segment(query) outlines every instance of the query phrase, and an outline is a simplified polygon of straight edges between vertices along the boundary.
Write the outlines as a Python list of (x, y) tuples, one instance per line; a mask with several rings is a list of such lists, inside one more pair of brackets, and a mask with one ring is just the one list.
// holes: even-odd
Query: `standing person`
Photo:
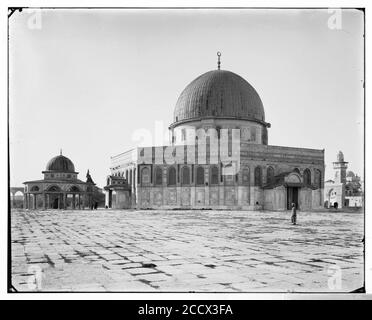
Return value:
[(291, 221), (293, 225), (296, 225), (296, 204), (294, 203), (292, 203), (292, 207), (291, 212), (292, 212)]

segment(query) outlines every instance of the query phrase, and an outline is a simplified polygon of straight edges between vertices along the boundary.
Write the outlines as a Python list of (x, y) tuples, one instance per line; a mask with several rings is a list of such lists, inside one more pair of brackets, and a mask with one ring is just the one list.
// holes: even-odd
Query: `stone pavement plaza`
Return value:
[(172, 211), (160, 210), (126, 211), (122, 210), (72, 211), (12, 211), (11, 225), (12, 284), (17, 291), (99, 291), (122, 292), (233, 292), (328, 292), (337, 291), (348, 292), (362, 287), (364, 278), (363, 245), (363, 213), (298, 212), (298, 226), (290, 225), (290, 212), (263, 212), (183, 210)]

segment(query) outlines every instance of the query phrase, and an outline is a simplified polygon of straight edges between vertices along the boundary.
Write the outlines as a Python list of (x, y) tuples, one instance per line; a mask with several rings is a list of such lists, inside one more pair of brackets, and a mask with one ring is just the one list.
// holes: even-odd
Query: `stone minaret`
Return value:
[(346, 183), (346, 171), (348, 166), (348, 162), (345, 162), (343, 153), (340, 150), (337, 156), (337, 162), (333, 162), (333, 166), (335, 171), (335, 183), (342, 183), (342, 184)]

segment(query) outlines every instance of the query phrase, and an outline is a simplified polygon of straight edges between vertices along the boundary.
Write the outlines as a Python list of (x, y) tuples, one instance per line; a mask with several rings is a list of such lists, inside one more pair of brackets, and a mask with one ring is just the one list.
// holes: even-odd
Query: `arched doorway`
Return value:
[(292, 207), (293, 202), (297, 208), (300, 209), (299, 196), (299, 189), (301, 188), (302, 184), (301, 178), (299, 174), (296, 172), (292, 172), (286, 176), (284, 180), (285, 182), (287, 194), (287, 202), (286, 206), (289, 211)]
[(327, 195), (328, 201), (328, 208), (330, 208), (332, 206), (331, 197), (334, 190), (333, 188), (329, 190)]
[(58, 209), (59, 207), (59, 198), (54, 198), (52, 205), (53, 210), (54, 209)]
[(53, 185), (48, 188), (45, 193), (45, 197), (44, 201), (46, 202), (45, 206), (46, 208), (55, 209), (60, 209), (62, 208), (61, 204), (62, 204), (61, 200), (62, 196), (62, 192), (60, 187), (56, 185)]

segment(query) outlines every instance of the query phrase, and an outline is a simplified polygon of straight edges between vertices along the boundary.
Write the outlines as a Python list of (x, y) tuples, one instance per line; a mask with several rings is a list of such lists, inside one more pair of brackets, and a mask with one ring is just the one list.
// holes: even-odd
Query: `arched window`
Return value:
[(262, 129), (262, 144), (267, 145), (268, 143), (268, 134), (267, 129), (268, 128), (264, 127)]
[(250, 183), (250, 179), (249, 170), (248, 168), (244, 168), (242, 174), (242, 183), (245, 185), (249, 185)]
[(33, 192), (38, 192), (39, 191), (39, 187), (37, 186), (33, 186), (30, 191)]
[(316, 187), (321, 188), (321, 171), (318, 169), (316, 169), (315, 172), (314, 181), (315, 179), (314, 183)]
[(251, 137), (250, 141), (251, 141), (255, 142), (256, 140), (256, 127), (251, 127), (250, 132), (251, 130)]
[(303, 175), (303, 177), (304, 185), (307, 186), (311, 185), (311, 173), (309, 169), (305, 169)]
[(204, 168), (202, 167), (198, 167), (196, 173), (196, 184), (199, 185), (204, 185)]
[(267, 183), (273, 183), (274, 181), (274, 170), (271, 166), (267, 168)]
[(60, 188), (57, 186), (52, 186), (50, 187), (49, 187), (47, 191), (56, 192), (60, 192)]
[(141, 182), (142, 184), (146, 184), (150, 183), (150, 172), (149, 168), (146, 167), (141, 170)]
[(219, 126), (216, 127), (217, 138), (220, 139), (221, 127)]
[(297, 168), (296, 167), (293, 171), (293, 172), (297, 172), (296, 173), (300, 174), (300, 170)]
[(68, 190), (71, 192), (80, 192), (80, 190), (77, 186), (73, 186)]
[(186, 185), (190, 184), (190, 171), (189, 167), (186, 166), (182, 168), (182, 184)]
[(255, 186), (261, 186), (262, 184), (262, 173), (261, 166), (260, 168), (259, 166), (255, 168), (254, 175)]
[(162, 185), (163, 181), (163, 179), (162, 168), (160, 167), (156, 167), (155, 174), (155, 184), (158, 185)]
[(176, 169), (174, 167), (170, 167), (168, 171), (168, 184), (169, 186), (176, 185)]
[(218, 185), (219, 179), (218, 180), (219, 176), (218, 168), (217, 166), (213, 166), (211, 169), (211, 175), (210, 184), (213, 185)]

